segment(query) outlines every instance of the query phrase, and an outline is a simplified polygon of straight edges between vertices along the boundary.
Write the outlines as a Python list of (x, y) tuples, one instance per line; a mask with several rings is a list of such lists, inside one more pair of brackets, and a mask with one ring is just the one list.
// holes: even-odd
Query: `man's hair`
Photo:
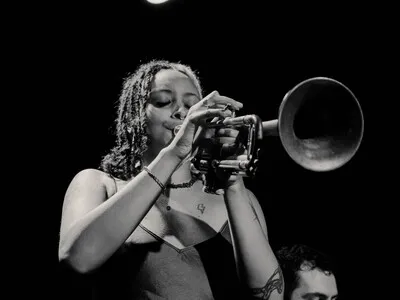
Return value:
[(296, 244), (291, 246), (283, 246), (276, 252), (276, 256), (279, 262), (284, 277), (285, 285), (284, 299), (289, 299), (294, 289), (298, 288), (299, 278), (298, 271), (318, 269), (328, 275), (332, 274), (336, 274), (336, 267), (332, 257), (312, 247), (300, 244)]
[(136, 71), (127, 76), (124, 80), (122, 91), (119, 97), (118, 114), (115, 121), (116, 145), (101, 159), (100, 169), (115, 177), (125, 180), (128, 180), (140, 172), (143, 166), (142, 157), (148, 146), (148, 136), (146, 132), (147, 125), (146, 108), (149, 97), (154, 76), (161, 70), (166, 69), (171, 69), (181, 72), (189, 77), (198, 91), (200, 97), (202, 97), (202, 90), (198, 76), (190, 67), (181, 63), (176, 63), (165, 60), (152, 60), (139, 66)]

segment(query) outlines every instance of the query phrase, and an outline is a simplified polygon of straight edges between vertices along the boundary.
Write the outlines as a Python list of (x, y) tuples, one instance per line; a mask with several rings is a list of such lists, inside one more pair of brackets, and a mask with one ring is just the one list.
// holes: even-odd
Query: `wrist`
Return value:
[(177, 166), (182, 162), (183, 158), (181, 158), (173, 146), (170, 145), (160, 151), (160, 154), (161, 156), (164, 161), (168, 161)]
[(227, 193), (229, 190), (229, 192), (236, 193), (243, 192), (244, 189), (245, 191), (245, 187), (243, 179), (240, 175), (236, 180), (232, 182), (228, 182), (226, 189)]

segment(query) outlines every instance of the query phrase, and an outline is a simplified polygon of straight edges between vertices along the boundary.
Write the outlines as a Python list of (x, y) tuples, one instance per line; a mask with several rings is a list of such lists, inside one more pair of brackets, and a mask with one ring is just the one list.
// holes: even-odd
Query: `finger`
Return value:
[(190, 117), (191, 121), (193, 122), (197, 122), (197, 121), (209, 119), (215, 117), (220, 117), (225, 118), (231, 115), (231, 113), (232, 112), (219, 109), (206, 109), (208, 110), (197, 111), (193, 113)]
[(203, 106), (210, 106), (209, 99), (217, 95), (219, 95), (218, 91), (214, 91), (204, 97), (201, 101), (198, 102), (190, 108), (193, 110)]
[(228, 180), (230, 182), (234, 182), (238, 180), (238, 175), (231, 175)]
[(237, 160), (244, 161), (248, 160), (247, 154), (245, 154), (237, 156)]
[(224, 96), (220, 95), (216, 90), (205, 97), (202, 101), (203, 105), (210, 107), (211, 106), (220, 105), (224, 105), (224, 106), (228, 104), (232, 106), (232, 108), (236, 109), (237, 110), (242, 108), (243, 104), (231, 98)]
[(222, 144), (227, 144), (231, 145), (235, 144), (237, 146), (235, 143), (236, 139), (231, 137), (215, 137), (214, 139), (217, 143)]
[(242, 108), (243, 106), (243, 104), (231, 98), (225, 96), (217, 95), (208, 100), (206, 104), (211, 105), (224, 105), (222, 106), (230, 105), (233, 109), (238, 110)]
[(231, 137), (236, 138), (238, 136), (239, 132), (238, 130), (231, 128), (221, 128), (216, 131), (216, 137), (223, 137), (223, 136), (227, 137)]
[(231, 157), (229, 156), (235, 155), (236, 151), (237, 153), (238, 145), (234, 143), (223, 143), (220, 150), (220, 155), (225, 156), (227, 156), (226, 160), (227, 159), (236, 159), (236, 157)]

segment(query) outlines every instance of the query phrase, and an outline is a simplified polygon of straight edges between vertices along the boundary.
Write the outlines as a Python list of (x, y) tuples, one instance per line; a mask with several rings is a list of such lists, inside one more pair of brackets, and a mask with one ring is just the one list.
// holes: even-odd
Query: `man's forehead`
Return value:
[(311, 292), (318, 292), (323, 293), (328, 295), (332, 295), (337, 294), (337, 288), (335, 276), (333, 274), (329, 274), (318, 269), (314, 269), (312, 270), (302, 270), (298, 272), (299, 278), (299, 286), (306, 288)]

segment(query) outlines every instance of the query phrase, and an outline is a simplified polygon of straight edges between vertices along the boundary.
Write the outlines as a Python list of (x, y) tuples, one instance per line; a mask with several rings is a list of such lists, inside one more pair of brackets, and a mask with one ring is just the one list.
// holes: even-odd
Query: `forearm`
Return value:
[(277, 260), (270, 246), (268, 239), (261, 226), (244, 185), (236, 185), (229, 188), (225, 191), (225, 200), (228, 213), (231, 232), (238, 275), (243, 285), (251, 299), (279, 299), (283, 296), (283, 281)]
[[(144, 171), (139, 174), (133, 179), (122, 189), (73, 224), (65, 234), (60, 242), (61, 246), (61, 257), (65, 258), (70, 265), (81, 272), (88, 272), (96, 268), (102, 264), (120, 247), (142, 220), (154, 203), (160, 194), (161, 190), (160, 186)], [(151, 171), (163, 184), (167, 181), (178, 165), (180, 161), (167, 150), (163, 150), (153, 161), (148, 167)]]

